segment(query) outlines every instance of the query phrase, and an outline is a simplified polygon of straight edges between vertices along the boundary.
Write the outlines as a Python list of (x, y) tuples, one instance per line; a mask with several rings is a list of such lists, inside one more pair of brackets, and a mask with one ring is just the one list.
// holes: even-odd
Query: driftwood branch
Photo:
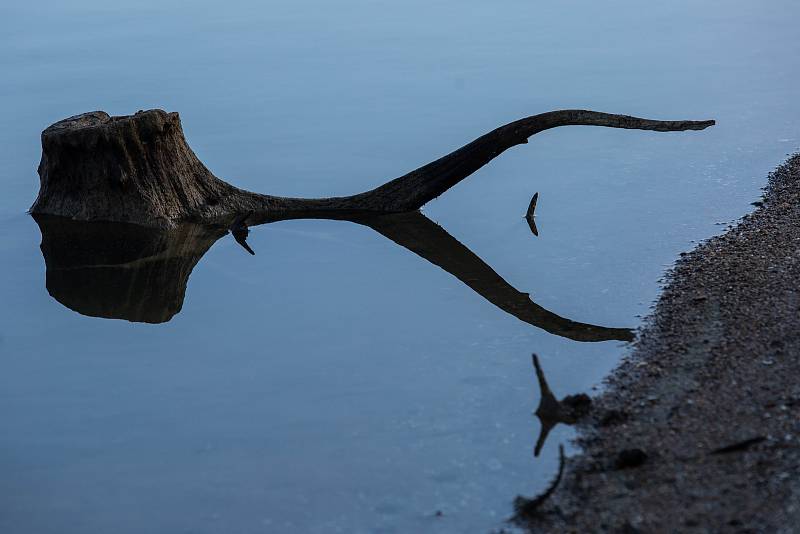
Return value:
[(431, 200), (437, 197), (485, 165), (511, 147), (527, 143), (530, 137), (542, 131), (561, 126), (576, 125), (601, 126), (617, 128), (662, 131), (702, 130), (714, 124), (714, 120), (700, 121), (662, 121), (583, 110), (559, 110), (532, 116), (502, 126), (482, 136), (461, 148), (437, 160), (368, 192), (350, 198), (362, 209), (375, 209), (387, 211), (408, 211), (418, 209)]
[(215, 177), (198, 159), (186, 142), (178, 114), (149, 109), (129, 116), (112, 117), (104, 112), (90, 112), (57, 122), (42, 132), (42, 159), (39, 167), (40, 192), (31, 209), (32, 213), (64, 216), (79, 220), (99, 220), (135, 223), (150, 226), (168, 226), (183, 220), (229, 224), (238, 215), (252, 210), (256, 217), (267, 218), (277, 213), (364, 212), (399, 212), (414, 211), (443, 193), (511, 147), (525, 143), (534, 134), (557, 126), (582, 125), (660, 131), (700, 130), (712, 125), (715, 121), (661, 121), (582, 110), (553, 111), (525, 118), (500, 127), (443, 157), (369, 191), (352, 196), (314, 199), (287, 198), (250, 192), (235, 187)]
[[(345, 197), (302, 199), (267, 195), (241, 190), (214, 176), (199, 160), (186, 142), (178, 114), (152, 110), (115, 118), (101, 111), (74, 116), (53, 124), (42, 133), (42, 158), (39, 167), (40, 191), (30, 211), (36, 216), (63, 216), (75, 221), (106, 221), (159, 229), (179, 227), (179, 223), (202, 223), (207, 229), (189, 231), (193, 237), (187, 244), (179, 232), (170, 235), (125, 229), (143, 249), (126, 258), (128, 251), (112, 250), (110, 259), (75, 256), (65, 239), (48, 239), (43, 226), (43, 253), (54, 260), (48, 263), (48, 288), (55, 297), (74, 309), (82, 308), (92, 315), (156, 322), (167, 320), (180, 309), (189, 272), (208, 247), (228, 229), (249, 253), (254, 253), (246, 243), (248, 225), (298, 218), (344, 219), (366, 225), (455, 275), (493, 304), (524, 321), (558, 335), (582, 341), (631, 340), (630, 329), (608, 328), (570, 321), (535, 304), (528, 295), (513, 288), (478, 257), (436, 225), (415, 212), (510, 147), (525, 143), (530, 136), (550, 128), (568, 125), (588, 125), (660, 131), (700, 130), (712, 125), (715, 121), (659, 121), (581, 110), (554, 111), (522, 119), (496, 129), (444, 157), (367, 192)], [(143, 309), (117, 305), (105, 297), (140, 282), (150, 288), (159, 286), (153, 280), (162, 276), (177, 281), (165, 295), (152, 295)], [(100, 271), (93, 268), (102, 264), (110, 290), (98, 293), (70, 288), (91, 284)], [(94, 226), (86, 236), (84, 227), (71, 235), (92, 249)], [(175, 274), (160, 269), (173, 254), (180, 258)], [(388, 216), (406, 212), (408, 217)]]

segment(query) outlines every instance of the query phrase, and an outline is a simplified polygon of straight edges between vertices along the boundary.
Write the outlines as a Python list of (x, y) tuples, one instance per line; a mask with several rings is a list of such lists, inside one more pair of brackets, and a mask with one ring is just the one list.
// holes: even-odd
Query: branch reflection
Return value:
[[(165, 323), (181, 310), (189, 275), (194, 267), (217, 240), (225, 235), (231, 225), (211, 226), (186, 223), (169, 230), (119, 223), (81, 222), (58, 217), (33, 215), (42, 233), (41, 248), (46, 265), (46, 286), (50, 295), (65, 306), (83, 315), (151, 323)], [(372, 215), (362, 213), (327, 215), (294, 213), (290, 218), (319, 218), (351, 221), (368, 227), (453, 275), (492, 304), (523, 321), (553, 334), (579, 341), (633, 340), (632, 330), (625, 328), (612, 328), (577, 322), (560, 316), (534, 303), (528, 294), (518, 291), (468, 248), (419, 212)], [(246, 237), (246, 227), (280, 221), (287, 218), (263, 218), (256, 220), (234, 220), (235, 239), (241, 244)]]

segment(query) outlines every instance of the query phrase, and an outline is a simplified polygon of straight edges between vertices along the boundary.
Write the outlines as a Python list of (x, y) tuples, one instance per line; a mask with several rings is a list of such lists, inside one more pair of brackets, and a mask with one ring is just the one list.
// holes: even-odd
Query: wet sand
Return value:
[[(537, 532), (800, 532), (800, 155), (795, 155), (771, 174), (760, 206), (725, 234), (711, 239), (678, 259), (654, 311), (642, 329), (633, 351), (608, 380), (607, 388), (593, 403), (592, 414), (580, 422), (578, 442), (583, 453), (568, 459), (561, 484), (528, 525)], [(645, 454), (629, 453), (621, 463), (619, 453), (637, 449)]]

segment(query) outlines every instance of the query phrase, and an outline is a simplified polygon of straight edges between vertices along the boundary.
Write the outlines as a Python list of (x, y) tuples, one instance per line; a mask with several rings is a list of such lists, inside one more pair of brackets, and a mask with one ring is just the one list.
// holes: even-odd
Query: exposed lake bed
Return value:
[[(632, 353), (609, 378), (607, 390), (593, 401), (593, 415), (582, 422), (578, 440), (584, 452), (568, 461), (561, 487), (530, 524), (535, 532), (795, 532), (800, 522), (800, 390), (796, 377), (800, 375), (800, 182), (800, 156), (795, 155), (771, 174), (764, 198), (754, 203), (759, 208), (726, 234), (707, 241), (689, 254), (681, 254), (652, 316), (648, 318)], [(621, 452), (639, 449), (645, 455), (639, 465), (622, 469), (618, 462)]]

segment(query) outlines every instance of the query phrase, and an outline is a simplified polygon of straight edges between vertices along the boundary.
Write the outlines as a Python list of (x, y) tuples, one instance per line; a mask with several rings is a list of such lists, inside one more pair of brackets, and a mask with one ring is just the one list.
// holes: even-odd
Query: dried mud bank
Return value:
[(683, 254), (670, 274), (668, 283), (631, 354), (608, 380), (608, 388), (595, 400), (591, 416), (580, 424), (578, 441), (584, 452), (569, 460), (560, 487), (527, 524), (533, 532), (800, 532), (800, 155), (795, 155), (770, 175), (765, 195), (757, 210), (725, 234), (711, 239), (687, 254)]

